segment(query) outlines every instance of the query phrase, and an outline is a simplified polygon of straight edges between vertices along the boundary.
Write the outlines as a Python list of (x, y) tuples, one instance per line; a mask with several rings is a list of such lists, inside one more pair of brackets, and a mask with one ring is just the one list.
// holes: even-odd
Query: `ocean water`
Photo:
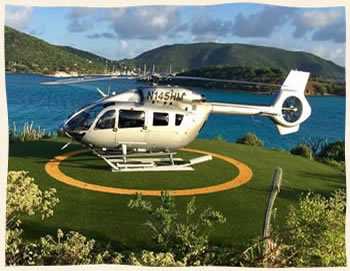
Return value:
[[(21, 128), (26, 121), (33, 121), (35, 126), (45, 130), (56, 131), (58, 127), (69, 114), (84, 105), (100, 98), (100, 94), (96, 91), (97, 87), (107, 92), (109, 90), (119, 92), (134, 88), (138, 85), (137, 81), (128, 79), (101, 81), (70, 85), (43, 86), (39, 83), (50, 80), (50, 78), (35, 75), (19, 74), (6, 74), (6, 87), (8, 110), (8, 120), (10, 129), (16, 123), (17, 129)], [(289, 135), (281, 136), (271, 121), (265, 117), (259, 117), (224, 115), (211, 115), (198, 137), (211, 139), (219, 135), (226, 140), (233, 142), (238, 138), (248, 132), (254, 133), (264, 141), (265, 147), (270, 147), (289, 149), (304, 138), (310, 138), (314, 139), (327, 137), (329, 143), (345, 137), (345, 97), (307, 97), (312, 109), (312, 116), (301, 125), (299, 132)], [(272, 95), (264, 95), (241, 93), (233, 93), (213, 90), (195, 89), (207, 97), (207, 101), (216, 101), (238, 103), (267, 104), (271, 103)]]

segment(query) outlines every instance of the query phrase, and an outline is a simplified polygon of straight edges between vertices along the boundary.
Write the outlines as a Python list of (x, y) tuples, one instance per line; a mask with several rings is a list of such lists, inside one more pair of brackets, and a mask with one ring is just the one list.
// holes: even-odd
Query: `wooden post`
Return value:
[(266, 254), (269, 250), (271, 246), (271, 240), (267, 238), (271, 237), (270, 236), (270, 222), (273, 209), (273, 205), (276, 198), (277, 194), (280, 190), (280, 188), (283, 172), (281, 168), (276, 168), (272, 181), (268, 201), (265, 212), (265, 216), (263, 230), (263, 236), (265, 240), (265, 247), (264, 249)]

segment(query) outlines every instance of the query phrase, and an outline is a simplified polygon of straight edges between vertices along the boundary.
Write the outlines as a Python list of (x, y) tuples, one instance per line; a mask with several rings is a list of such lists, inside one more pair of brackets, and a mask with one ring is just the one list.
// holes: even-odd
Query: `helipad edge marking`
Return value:
[[(125, 195), (134, 195), (137, 193), (147, 196), (157, 196), (161, 195), (161, 190), (128, 189), (124, 188), (110, 187), (87, 183), (73, 178), (66, 175), (59, 169), (59, 164), (64, 160), (72, 156), (91, 151), (86, 149), (80, 150), (67, 153), (55, 157), (47, 162), (45, 166), (46, 172), (53, 178), (59, 181), (72, 186), (93, 191)], [(176, 196), (185, 196), (205, 194), (228, 190), (242, 185), (248, 182), (252, 178), (253, 174), (252, 170), (246, 165), (241, 162), (226, 156), (214, 153), (194, 149), (182, 148), (181, 151), (192, 152), (202, 154), (211, 155), (216, 158), (223, 160), (233, 165), (238, 168), (239, 174), (233, 179), (221, 184), (198, 188), (188, 189), (169, 190), (169, 194)]]

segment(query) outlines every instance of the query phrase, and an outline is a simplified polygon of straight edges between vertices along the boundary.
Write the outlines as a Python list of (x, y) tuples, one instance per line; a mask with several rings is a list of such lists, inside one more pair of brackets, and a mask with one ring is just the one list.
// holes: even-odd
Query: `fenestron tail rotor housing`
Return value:
[(285, 121), (292, 123), (294, 123), (299, 120), (302, 115), (303, 109), (303, 105), (301, 101), (298, 97), (293, 96), (289, 96), (283, 103), (282, 108), (282, 115)]

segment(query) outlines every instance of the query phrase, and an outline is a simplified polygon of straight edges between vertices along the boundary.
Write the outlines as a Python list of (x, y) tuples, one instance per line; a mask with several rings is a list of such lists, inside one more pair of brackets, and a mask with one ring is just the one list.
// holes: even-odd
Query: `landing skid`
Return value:
[[(113, 172), (143, 172), (150, 171), (148, 172), (165, 171), (194, 171), (191, 165), (193, 165), (212, 160), (212, 155), (206, 155), (191, 159), (187, 162), (180, 158), (174, 158), (175, 152), (170, 153), (168, 152), (146, 153), (118, 154), (106, 154), (92, 148), (92, 152), (97, 156), (103, 159), (111, 168)], [(162, 156), (168, 156), (166, 157), (160, 157)]]

